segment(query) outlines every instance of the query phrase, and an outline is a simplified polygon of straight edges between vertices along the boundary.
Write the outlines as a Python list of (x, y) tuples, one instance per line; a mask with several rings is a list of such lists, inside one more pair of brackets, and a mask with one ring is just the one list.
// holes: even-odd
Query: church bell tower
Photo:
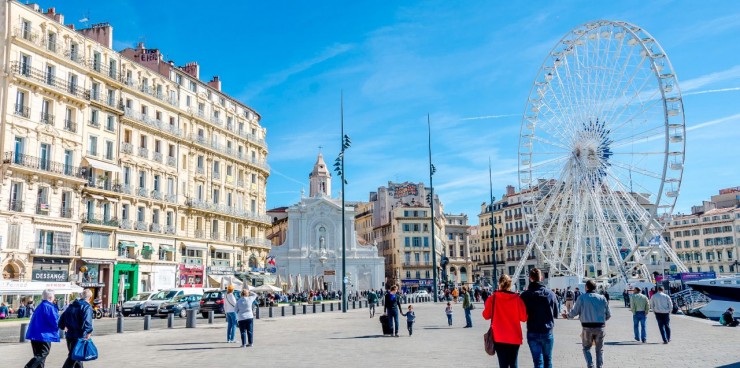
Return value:
[(310, 190), (309, 197), (324, 196), (331, 197), (331, 174), (324, 161), (322, 153), (319, 152), (317, 160), (313, 168), (313, 171), (309, 174), (310, 184)]

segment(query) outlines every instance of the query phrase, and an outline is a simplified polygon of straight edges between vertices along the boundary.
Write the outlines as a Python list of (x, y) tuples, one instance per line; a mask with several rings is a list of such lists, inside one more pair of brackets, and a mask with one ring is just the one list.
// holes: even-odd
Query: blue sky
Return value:
[[(320, 145), (330, 166), (339, 149), (339, 91), (344, 91), (346, 132), (354, 143), (347, 153), (347, 200), (367, 200), (369, 192), (390, 181), (428, 182), (426, 116), (431, 115), (436, 190), (449, 213), (467, 213), (473, 219), (488, 196), (488, 158), (492, 159), (494, 192), (498, 198), (507, 184), (517, 185), (517, 146), (522, 113), (534, 79), (547, 53), (566, 32), (583, 23), (597, 19), (624, 20), (640, 26), (656, 37), (670, 57), (684, 93), (687, 133), (686, 169), (676, 211), (686, 211), (721, 188), (740, 185), (737, 160), (740, 151), (740, 7), (732, 1), (507, 2), (495, 1), (352, 2), (340, 1), (305, 2), (265, 1), (202, 2), (198, 1), (161, 2), (145, 1), (40, 1), (43, 7), (56, 6), (69, 23), (88, 16), (91, 23), (108, 21), (113, 25), (116, 50), (144, 41), (180, 65), (193, 60), (200, 63), (202, 80), (219, 74), (225, 91), (261, 112), (270, 150), (268, 160), (273, 170), (268, 182), (268, 208), (296, 203), (302, 188), (308, 189), (308, 177)], [(338, 193), (339, 181), (335, 179), (334, 194)]]

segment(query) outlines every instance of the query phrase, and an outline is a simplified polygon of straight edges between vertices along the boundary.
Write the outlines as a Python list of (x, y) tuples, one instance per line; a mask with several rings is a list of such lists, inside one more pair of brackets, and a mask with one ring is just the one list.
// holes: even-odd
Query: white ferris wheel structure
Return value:
[(665, 52), (655, 39), (642, 28), (626, 22), (600, 20), (577, 27), (564, 36), (547, 56), (539, 71), (527, 101), (520, 132), (519, 149), (519, 178), (525, 214), (530, 231), (530, 239), (513, 276), (518, 279), (530, 255), (536, 255), (550, 276), (574, 276), (626, 281), (631, 278), (650, 278), (650, 272), (656, 270), (656, 260), (669, 259), (669, 265), (659, 261), (661, 266), (683, 272), (688, 271), (663, 237), (664, 225), (672, 213), (680, 189), (684, 166), (685, 142), (685, 125), (682, 99), (677, 77)]

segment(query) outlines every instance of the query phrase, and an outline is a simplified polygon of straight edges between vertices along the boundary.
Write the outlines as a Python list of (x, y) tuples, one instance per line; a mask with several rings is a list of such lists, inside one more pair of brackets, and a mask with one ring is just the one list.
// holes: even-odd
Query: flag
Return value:
[(274, 256), (269, 256), (267, 259), (267, 263), (271, 265), (275, 266), (276, 264)]

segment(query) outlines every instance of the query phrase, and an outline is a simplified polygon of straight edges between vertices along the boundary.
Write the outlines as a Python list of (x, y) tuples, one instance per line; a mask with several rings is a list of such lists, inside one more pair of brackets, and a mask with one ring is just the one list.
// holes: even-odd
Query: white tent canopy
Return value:
[(56, 295), (68, 295), (74, 293), (81, 293), (84, 289), (69, 282), (53, 282), (31, 281), (20, 281), (0, 280), (0, 295), (40, 295), (44, 290), (49, 289), (53, 290)]
[(267, 284), (260, 286), (250, 290), (256, 292), (266, 292), (271, 293), (282, 292), (282, 289), (268, 284)]

